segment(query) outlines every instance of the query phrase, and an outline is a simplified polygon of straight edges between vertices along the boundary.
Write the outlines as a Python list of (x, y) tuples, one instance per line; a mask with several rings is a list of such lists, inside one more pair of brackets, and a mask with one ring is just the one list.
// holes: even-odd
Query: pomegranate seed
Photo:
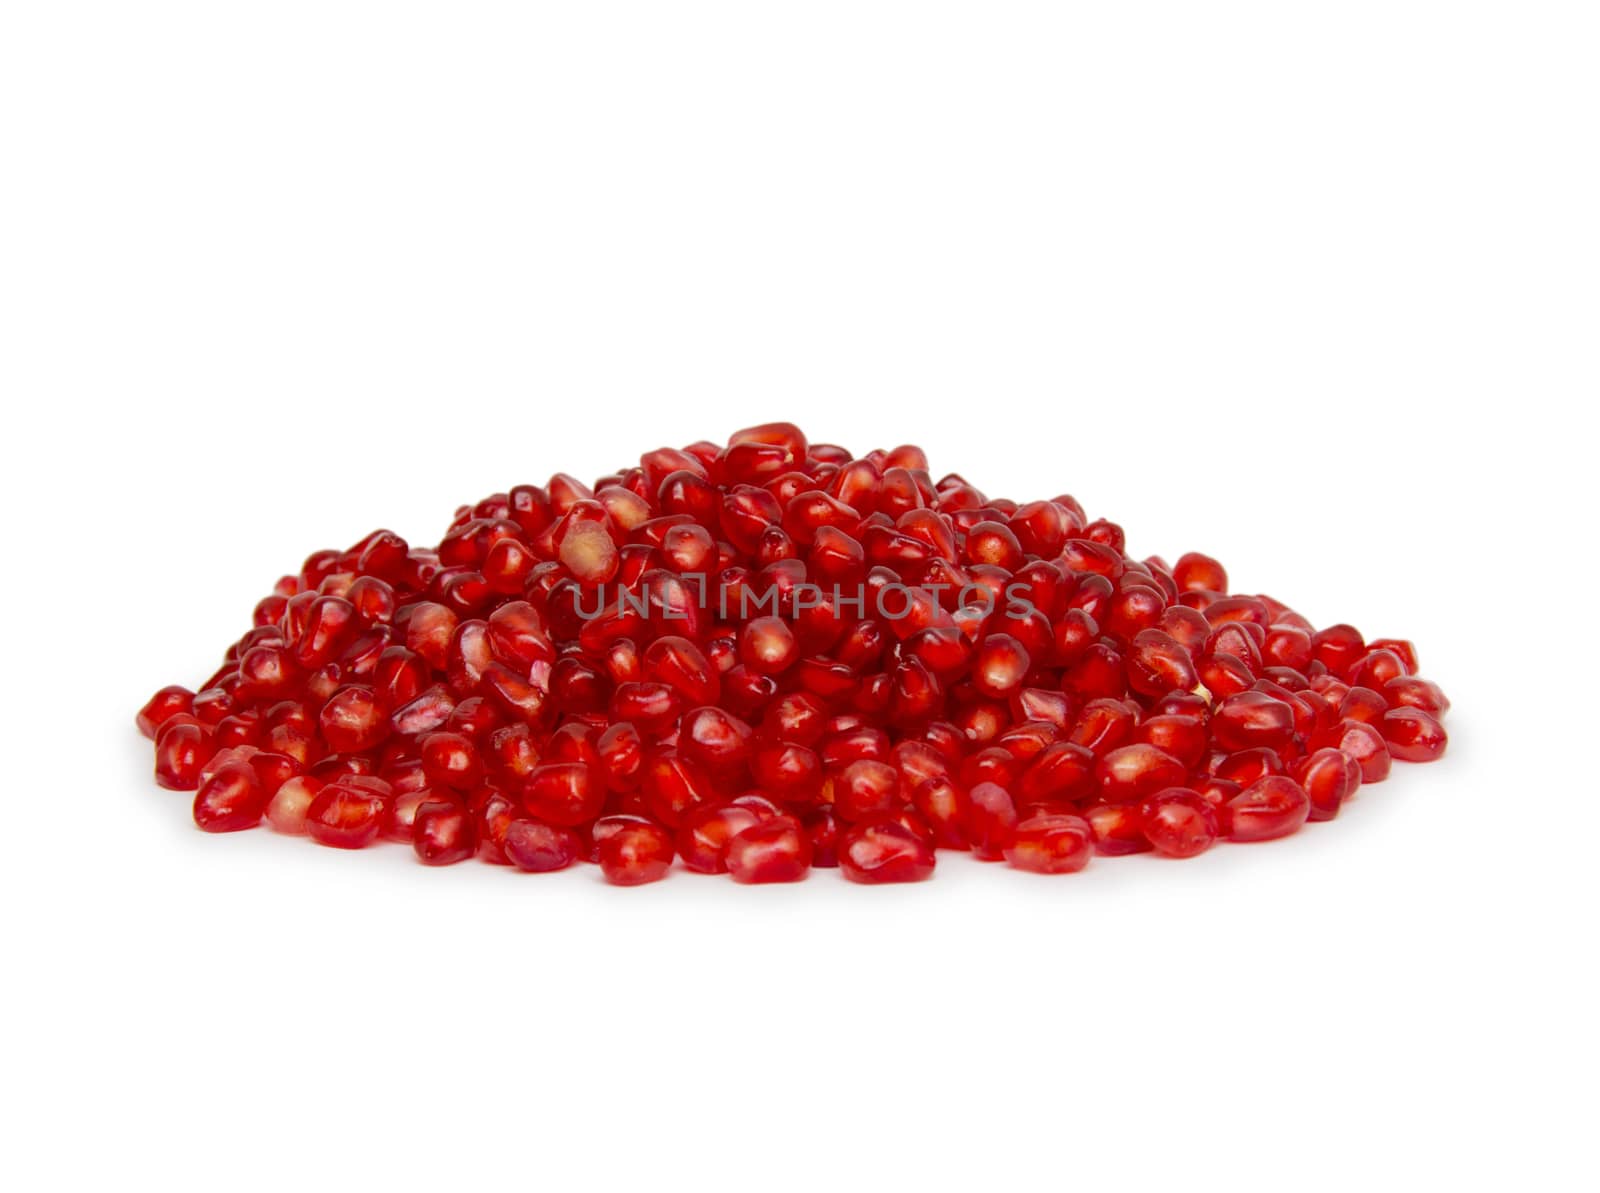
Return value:
[(164, 788), (183, 791), (194, 790), (200, 785), (200, 771), (216, 752), (214, 736), (198, 722), (180, 723), (176, 717), (170, 717), (163, 726), (156, 740), (155, 775), (157, 783)]
[(1145, 837), (1157, 851), (1175, 858), (1189, 858), (1209, 849), (1220, 836), (1217, 813), (1211, 804), (1195, 790), (1176, 786), (1159, 792), (1144, 804), (1140, 816), (1140, 827)]
[(229, 832), (256, 827), (261, 821), (268, 800), (255, 769), (246, 761), (231, 761), (216, 769), (197, 791), (193, 806), (194, 821), (202, 829), (209, 832)]
[(1090, 826), (1096, 851), (1107, 856), (1115, 856), (1149, 851), (1152, 847), (1143, 831), (1142, 805), (1133, 804), (1122, 805), (1104, 804), (1089, 808), (1084, 816)]
[(1233, 841), (1259, 841), (1284, 836), (1297, 830), (1308, 818), (1310, 806), (1307, 794), (1295, 780), (1279, 775), (1263, 777), (1232, 798), (1225, 807), (1226, 835)]
[(573, 864), (583, 853), (582, 842), (573, 830), (528, 819), (514, 819), (506, 826), (500, 847), (509, 861), (518, 868), (530, 872), (546, 872), (563, 869)]
[(1210, 724), (1212, 736), (1223, 750), (1234, 752), (1258, 748), (1276, 750), (1288, 744), (1294, 736), (1295, 726), (1293, 710), (1289, 705), (1262, 692), (1246, 691), (1228, 697), (1217, 706), (1213, 713)]
[(853, 823), (882, 817), (897, 809), (903, 801), (900, 776), (895, 767), (878, 760), (862, 758), (847, 765), (833, 784), (833, 804), (836, 814), (843, 820)]
[(370, 844), (378, 837), (385, 819), (389, 797), (386, 784), (357, 777), (335, 779), (322, 789), (312, 801), (306, 813), (305, 826), (308, 835), (320, 844), (347, 849), (359, 849)]
[(776, 816), (765, 819), (739, 832), (728, 842), (726, 850), (726, 869), (734, 881), (747, 884), (793, 882), (804, 878), (812, 863), (812, 840), (800, 823), (788, 816)]
[(1357, 763), (1364, 783), (1382, 782), (1390, 772), (1392, 758), (1385, 739), (1379, 729), (1368, 723), (1348, 719), (1340, 722), (1329, 730), (1316, 736), (1312, 744), (1318, 747), (1331, 746), (1340, 750)]
[(638, 820), (616, 826), (614, 830), (597, 839), (597, 859), (606, 880), (616, 885), (631, 886), (654, 882), (666, 877), (673, 857), (672, 837), (664, 827), (647, 820)]
[(277, 832), (292, 835), (303, 835), (307, 832), (306, 820), (309, 809), (317, 794), (325, 784), (322, 780), (309, 776), (296, 776), (285, 781), (269, 799), (264, 813), (268, 824)]
[(1092, 853), (1095, 839), (1089, 823), (1079, 816), (1067, 814), (1043, 814), (1032, 816), (1018, 823), (1004, 852), (1005, 859), (1016, 868), (1038, 873), (1055, 874), (1075, 872), (1086, 867)]
[(192, 712), (194, 693), (180, 686), (172, 685), (161, 689), (140, 709), (136, 719), (137, 728), (145, 737), (154, 741), (162, 727), (176, 714)]
[(387, 714), (371, 689), (356, 684), (338, 689), (322, 708), (319, 718), (321, 733), (329, 748), (338, 753), (362, 753), (378, 745), (388, 736), (391, 728)]
[(1151, 745), (1136, 743), (1110, 751), (1097, 763), (1096, 774), (1101, 799), (1111, 803), (1129, 803), (1142, 800), (1166, 788), (1181, 785), (1188, 774), (1183, 764), (1171, 755)]
[(529, 814), (535, 818), (560, 827), (574, 827), (592, 820), (599, 814), (604, 802), (605, 788), (588, 764), (568, 762), (541, 764), (530, 773), (522, 790), (523, 803)]
[(1445, 751), (1448, 740), (1445, 731), (1433, 715), (1419, 708), (1399, 707), (1384, 714), (1379, 725), (1390, 755), (1394, 758), (1410, 762), (1426, 762), (1439, 758)]
[(422, 738), (418, 745), (423, 771), (429, 782), (440, 787), (464, 790), (477, 786), (483, 780), (484, 768), (473, 741), (463, 734), (450, 732), (435, 732)]
[(882, 820), (852, 827), (843, 836), (839, 845), (838, 859), (840, 868), (846, 878), (859, 883), (892, 883), (920, 881), (931, 877), (936, 864), (933, 846), (904, 825), (894, 820)]
[(980, 782), (970, 788), (967, 797), (967, 838), (973, 855), (982, 860), (1000, 860), (1011, 846), (1019, 818), (1012, 796), (1007, 789), (994, 782)]
[(474, 818), (464, 804), (454, 799), (435, 799), (424, 803), (417, 809), (413, 824), (413, 846), (419, 860), (429, 865), (445, 865), (467, 860), (477, 852)]
[(676, 849), (686, 868), (702, 873), (712, 874), (725, 872), (728, 843), (734, 836), (768, 818), (769, 814), (758, 808), (746, 805), (730, 804), (722, 807), (702, 807), (691, 812), (677, 832)]

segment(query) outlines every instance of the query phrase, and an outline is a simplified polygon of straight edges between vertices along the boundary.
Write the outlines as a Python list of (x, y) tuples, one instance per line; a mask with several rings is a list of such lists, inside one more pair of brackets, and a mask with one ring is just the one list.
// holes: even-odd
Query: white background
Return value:
[[(897, 1187), (1594, 1188), (1596, 1088), (1593, 443), (1600, 262), (1595, 9), (1586, 3), (838, 4), (13, 4), (0, 17), (0, 382), (5, 412), (4, 882), (0, 1180), (15, 1190), (146, 1181), (164, 1188)], [(1055, 881), (950, 857), (923, 887), (863, 890), (822, 872), (795, 889), (748, 889), (683, 874), (644, 890), (607, 889), (591, 867), (544, 879), (477, 865), (425, 871), (397, 846), (351, 856), (262, 832), (213, 839), (192, 828), (186, 797), (156, 790), (132, 712), (160, 684), (201, 680), (280, 572), (380, 525), (435, 542), (456, 504), (561, 469), (589, 477), (674, 445), (777, 417), (860, 451), (911, 440), (992, 493), (1030, 499), (1066, 490), (1126, 526), (1134, 553), (1211, 550), (1245, 590), (1267, 590), (1313, 618), (1411, 638), (1455, 702), (1448, 759), (1366, 790), (1339, 820), (1270, 846), (1222, 848), (1189, 863), (1107, 858)]]

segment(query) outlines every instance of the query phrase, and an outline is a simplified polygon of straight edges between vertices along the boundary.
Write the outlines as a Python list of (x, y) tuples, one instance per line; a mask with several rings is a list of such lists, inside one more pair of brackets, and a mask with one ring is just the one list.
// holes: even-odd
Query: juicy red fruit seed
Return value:
[(1160, 792), (1145, 803), (1141, 812), (1140, 827), (1145, 837), (1158, 852), (1174, 858), (1190, 858), (1209, 849), (1219, 838), (1218, 816), (1212, 805), (1193, 789), (1178, 787)]
[(519, 869), (531, 872), (548, 872), (563, 869), (571, 865), (583, 855), (582, 841), (572, 829), (545, 824), (532, 819), (515, 819), (507, 825), (500, 847), (509, 861)]
[(623, 825), (600, 841), (597, 846), (597, 859), (605, 879), (612, 884), (626, 886), (641, 885), (661, 880), (667, 876), (673, 857), (672, 839), (668, 830), (653, 822), (641, 821), (637, 823)]
[(359, 780), (339, 779), (325, 787), (312, 801), (306, 813), (305, 826), (307, 834), (318, 843), (344, 849), (360, 849), (370, 844), (379, 836), (384, 820), (389, 796), (382, 791), (386, 784), (370, 785)]
[(413, 822), (413, 846), (419, 860), (429, 865), (445, 865), (467, 860), (477, 852), (474, 818), (464, 803), (454, 799), (425, 801), (417, 810)]
[(267, 798), (255, 769), (247, 762), (236, 761), (222, 764), (198, 790), (193, 807), (194, 820), (199, 827), (209, 832), (231, 832), (255, 827), (259, 824), (267, 804)]
[(849, 828), (841, 841), (838, 856), (841, 872), (851, 881), (867, 884), (916, 882), (931, 877), (936, 866), (933, 846), (896, 821), (887, 820)]
[(562, 473), (461, 506), (436, 547), (378, 529), (344, 550), (317, 550), (261, 600), (211, 677), (157, 691), (133, 718), (153, 744), (158, 785), (192, 793), (195, 822), (213, 832), (257, 826), (353, 849), (380, 837), (407, 842), (426, 864), (480, 859), (539, 872), (589, 859), (621, 885), (659, 880), (678, 854), (687, 868), (750, 883), (792, 881), (836, 863), (854, 882), (912, 881), (931, 875), (939, 847), (1050, 874), (1079, 869), (1092, 852), (1192, 856), (1219, 840), (1265, 840), (1335, 816), (1363, 782), (1381, 782), (1394, 762), (1434, 761), (1447, 750), (1445, 693), (1419, 673), (1415, 646), (1339, 624), (1318, 628), (1277, 599), (1229, 590), (1228, 572), (1211, 556), (1130, 557), (1123, 529), (1064, 495), (1020, 505), (935, 472), (914, 446), (856, 455), (777, 422), (740, 431), (727, 442), (653, 451), (590, 484)]
[(734, 881), (747, 884), (793, 882), (804, 878), (811, 866), (812, 843), (803, 826), (791, 817), (775, 816), (764, 820), (740, 832), (729, 841), (726, 853), (726, 869)]
[(1004, 851), (1005, 858), (1013, 867), (1038, 873), (1051, 874), (1071, 873), (1083, 869), (1091, 858), (1094, 846), (1094, 833), (1087, 821), (1075, 815), (1046, 813), (1029, 817), (1017, 824)]
[(1296, 831), (1309, 818), (1310, 804), (1307, 794), (1294, 780), (1283, 776), (1266, 776), (1232, 798), (1225, 806), (1228, 838), (1235, 841), (1261, 841), (1283, 836)]

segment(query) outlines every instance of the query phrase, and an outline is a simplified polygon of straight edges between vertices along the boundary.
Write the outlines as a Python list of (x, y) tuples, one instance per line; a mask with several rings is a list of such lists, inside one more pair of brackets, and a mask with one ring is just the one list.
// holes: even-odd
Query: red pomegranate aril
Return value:
[(1376, 726), (1360, 721), (1344, 720), (1328, 731), (1317, 734), (1312, 743), (1315, 747), (1331, 746), (1340, 750), (1354, 760), (1359, 766), (1363, 783), (1377, 783), (1387, 778), (1390, 772), (1392, 756), (1383, 735)]
[(1415, 676), (1398, 676), (1386, 682), (1382, 692), (1391, 708), (1413, 707), (1430, 714), (1437, 718), (1449, 710), (1450, 703), (1438, 685)]
[(289, 835), (304, 835), (306, 831), (306, 818), (312, 802), (325, 784), (323, 780), (310, 776), (300, 775), (285, 781), (270, 798), (264, 811), (266, 822), (274, 831)]
[(615, 885), (630, 886), (646, 884), (664, 879), (669, 872), (673, 856), (672, 838), (668, 830), (660, 825), (647, 820), (640, 819), (615, 826), (613, 830), (596, 839), (596, 859), (606, 880)]
[(734, 777), (743, 771), (750, 756), (754, 734), (749, 724), (716, 706), (705, 706), (686, 713), (680, 723), (679, 748), (685, 757), (698, 764), (713, 776)]
[(147, 738), (154, 741), (163, 725), (175, 715), (181, 713), (190, 713), (193, 706), (194, 694), (184, 687), (171, 685), (156, 692), (138, 712), (136, 722), (139, 731)]
[(1004, 634), (996, 634), (988, 637), (978, 646), (972, 665), (972, 682), (979, 692), (993, 698), (1005, 698), (1019, 689), (1031, 666), (1031, 657), (1027, 649), (1014, 637)]
[(435, 732), (421, 738), (418, 747), (423, 769), (430, 783), (449, 789), (466, 790), (476, 786), (483, 780), (484, 768), (476, 747), (470, 738), (462, 734), (451, 732)]
[(1296, 831), (1309, 818), (1310, 806), (1308, 795), (1299, 784), (1286, 776), (1274, 775), (1262, 778), (1233, 797), (1225, 806), (1225, 833), (1230, 840), (1247, 842), (1273, 839)]
[(1214, 709), (1210, 722), (1210, 730), (1219, 747), (1229, 753), (1258, 748), (1278, 749), (1288, 744), (1293, 738), (1295, 731), (1294, 710), (1286, 703), (1259, 691), (1245, 691), (1222, 700)]
[(798, 661), (800, 650), (793, 633), (786, 622), (777, 617), (766, 616), (754, 619), (741, 630), (739, 641), (739, 653), (744, 665), (754, 672), (765, 675), (782, 673)]
[(974, 856), (982, 860), (1000, 860), (1010, 846), (1019, 821), (1019, 816), (1011, 792), (994, 782), (979, 782), (968, 790), (966, 814), (967, 828), (966, 836)]
[(1150, 851), (1152, 847), (1143, 832), (1143, 810), (1141, 804), (1100, 804), (1087, 809), (1083, 816), (1091, 828), (1095, 850), (1103, 855), (1117, 856)]
[(1218, 816), (1211, 803), (1195, 790), (1176, 786), (1159, 792), (1144, 803), (1140, 816), (1140, 827), (1145, 837), (1157, 851), (1174, 858), (1190, 858), (1209, 849), (1219, 837)]
[(1342, 677), (1368, 651), (1361, 633), (1352, 626), (1341, 624), (1329, 627), (1314, 634), (1312, 641), (1314, 659), (1325, 666), (1330, 673)]
[(1173, 568), (1173, 577), (1180, 591), (1208, 590), (1218, 592), (1227, 592), (1228, 579), (1225, 569), (1217, 560), (1199, 553), (1186, 553), (1178, 558)]
[(1152, 697), (1160, 697), (1174, 691), (1192, 692), (1199, 680), (1189, 649), (1170, 634), (1158, 628), (1140, 629), (1133, 637), (1128, 657), (1128, 682), (1135, 692)]
[(895, 811), (903, 801), (900, 774), (893, 765), (875, 759), (861, 758), (848, 764), (833, 782), (833, 803), (835, 812), (845, 821), (853, 823), (881, 817)]
[(1214, 756), (1210, 768), (1211, 777), (1240, 784), (1246, 786), (1265, 776), (1283, 774), (1285, 769), (1281, 757), (1276, 751), (1261, 747)]
[(676, 850), (686, 868), (701, 873), (712, 874), (726, 872), (726, 853), (729, 841), (739, 833), (769, 818), (771, 814), (757, 807), (732, 803), (719, 807), (701, 807), (690, 812), (678, 830), (675, 838)]
[(1435, 717), (1419, 708), (1401, 707), (1385, 713), (1379, 725), (1390, 755), (1396, 759), (1411, 762), (1428, 762), (1436, 759), (1444, 753), (1448, 743), (1447, 735)]
[(932, 876), (936, 861), (933, 846), (900, 823), (890, 819), (851, 827), (844, 832), (838, 847), (839, 868), (848, 880), (865, 884), (896, 883), (922, 881)]
[(522, 789), (522, 799), (528, 813), (536, 819), (561, 827), (574, 827), (591, 821), (599, 814), (605, 800), (605, 788), (590, 766), (582, 763), (548, 763), (536, 767), (528, 777)]
[(1309, 800), (1309, 818), (1314, 821), (1326, 821), (1336, 817), (1345, 800), (1353, 793), (1348, 766), (1349, 760), (1341, 751), (1330, 747), (1317, 750), (1292, 766), (1292, 776), (1306, 792)]
[(468, 805), (476, 811), (476, 832), (478, 843), (478, 857), (491, 864), (511, 864), (504, 848), (510, 827), (519, 817), (519, 807), (508, 797), (497, 791), (489, 790), (480, 801), (474, 792)]
[(1353, 685), (1345, 695), (1337, 710), (1340, 719), (1358, 721), (1374, 725), (1378, 724), (1389, 709), (1388, 701), (1381, 693), (1368, 688)]
[(765, 819), (737, 833), (728, 843), (726, 849), (726, 870), (734, 881), (747, 884), (794, 882), (804, 878), (812, 863), (812, 841), (803, 826), (790, 816), (778, 816)]
[(371, 689), (356, 684), (340, 688), (323, 707), (319, 716), (320, 731), (329, 748), (338, 753), (360, 753), (371, 749), (381, 743), (390, 733), (388, 714)]
[(1166, 788), (1181, 785), (1187, 777), (1187, 770), (1179, 760), (1155, 747), (1141, 742), (1111, 750), (1102, 758), (1095, 769), (1099, 796), (1108, 803), (1129, 803), (1142, 800)]
[(937, 847), (967, 851), (971, 847), (967, 836), (970, 817), (970, 802), (964, 788), (946, 776), (937, 775), (924, 780), (913, 787), (911, 805), (932, 832)]
[(231, 832), (256, 827), (262, 819), (267, 799), (255, 770), (248, 761), (232, 761), (220, 766), (198, 789), (193, 806), (193, 817), (198, 827), (209, 832)]
[(1145, 718), (1134, 731), (1135, 742), (1150, 744), (1172, 756), (1191, 769), (1198, 767), (1203, 760), (1208, 746), (1207, 726), (1200, 718), (1187, 715), (1158, 715)]
[(414, 850), (419, 860), (428, 865), (445, 865), (464, 861), (475, 855), (477, 849), (474, 818), (464, 804), (454, 799), (426, 801), (418, 808), (414, 819), (412, 841)]
[(1017, 824), (1004, 851), (1005, 859), (1015, 868), (1042, 874), (1059, 874), (1080, 871), (1087, 865), (1094, 850), (1095, 837), (1089, 822), (1076, 815), (1051, 813), (1031, 816)]
[(176, 723), (176, 718), (169, 718), (157, 738), (155, 757), (155, 775), (157, 783), (164, 788), (183, 791), (195, 790), (199, 786), (201, 770), (217, 751), (215, 740), (209, 729), (197, 723)]
[(388, 800), (378, 791), (337, 779), (323, 788), (312, 801), (307, 811), (305, 825), (307, 835), (320, 844), (347, 849), (359, 849), (371, 844), (379, 836), (385, 817)]
[(569, 867), (583, 855), (583, 844), (576, 832), (568, 828), (550, 825), (531, 819), (514, 819), (506, 826), (500, 847), (507, 859), (519, 869), (530, 872), (551, 872)]

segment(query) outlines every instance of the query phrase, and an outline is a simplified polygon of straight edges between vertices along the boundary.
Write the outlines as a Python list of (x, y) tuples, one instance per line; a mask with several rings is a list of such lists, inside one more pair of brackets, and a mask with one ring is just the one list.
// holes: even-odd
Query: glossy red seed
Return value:
[(1291, 774), (1307, 793), (1310, 805), (1309, 819), (1319, 821), (1333, 819), (1352, 792), (1347, 756), (1337, 749), (1323, 747), (1292, 765)]
[(136, 718), (136, 724), (140, 732), (147, 738), (155, 740), (161, 727), (177, 714), (192, 712), (194, 693), (183, 687), (175, 685), (159, 689), (139, 711)]
[(885, 762), (871, 759), (860, 759), (847, 765), (833, 782), (833, 803), (835, 812), (845, 821), (853, 823), (882, 817), (896, 810), (904, 800), (900, 775), (895, 767)]
[(363, 848), (377, 839), (385, 818), (387, 799), (379, 790), (357, 783), (336, 780), (321, 790), (309, 806), (305, 821), (306, 833), (317, 843), (345, 849)]
[(1225, 807), (1226, 835), (1233, 841), (1259, 841), (1284, 836), (1297, 830), (1308, 818), (1310, 806), (1307, 794), (1294, 780), (1284, 776), (1269, 776), (1259, 780), (1232, 798)]
[(591, 766), (583, 763), (567, 762), (542, 764), (531, 772), (522, 789), (522, 801), (528, 813), (536, 819), (562, 827), (572, 827), (591, 821), (600, 813), (605, 797), (605, 788)]
[(478, 786), (484, 776), (484, 767), (476, 746), (470, 738), (460, 733), (438, 732), (423, 737), (418, 745), (423, 771), (430, 783), (446, 788), (465, 790)]
[(1103, 804), (1091, 807), (1085, 813), (1085, 818), (1090, 826), (1096, 851), (1107, 856), (1116, 856), (1149, 851), (1152, 847), (1143, 831), (1142, 804)]
[(1069, 873), (1083, 869), (1090, 859), (1094, 845), (1094, 833), (1087, 821), (1075, 815), (1051, 813), (1031, 816), (1017, 824), (1004, 851), (1005, 859), (1016, 868), (1038, 873), (1053, 874)]
[(1140, 815), (1140, 827), (1145, 837), (1157, 851), (1174, 858), (1189, 858), (1209, 849), (1219, 837), (1218, 817), (1214, 808), (1201, 794), (1191, 788), (1173, 787), (1157, 793), (1144, 803)]
[(1358, 763), (1363, 783), (1377, 783), (1387, 778), (1390, 772), (1392, 757), (1385, 739), (1379, 729), (1368, 723), (1345, 719), (1326, 732), (1318, 734), (1312, 743), (1317, 746), (1334, 746)]
[(812, 844), (810, 837), (798, 821), (785, 815), (765, 819), (741, 831), (729, 841), (726, 851), (726, 868), (733, 881), (747, 884), (793, 882), (804, 878), (811, 866)]
[(1013, 797), (1007, 789), (994, 782), (980, 782), (970, 788), (967, 794), (967, 839), (974, 856), (982, 860), (1000, 860), (1011, 845), (1020, 818)]
[(933, 846), (899, 822), (886, 820), (854, 826), (847, 830), (840, 841), (838, 859), (841, 872), (851, 881), (867, 884), (915, 882), (931, 877), (936, 866)]
[(231, 832), (255, 827), (260, 823), (267, 803), (267, 798), (255, 769), (246, 761), (234, 761), (223, 764), (199, 787), (193, 805), (193, 817), (198, 827), (209, 832)]
[(164, 788), (183, 791), (194, 790), (199, 786), (201, 770), (217, 751), (213, 734), (197, 722), (179, 723), (176, 718), (169, 718), (157, 738), (155, 754), (155, 779)]
[(1423, 762), (1435, 760), (1444, 753), (1448, 743), (1447, 734), (1436, 718), (1422, 709), (1411, 707), (1398, 707), (1384, 714), (1379, 725), (1391, 756), (1402, 761)]
[(477, 849), (475, 821), (465, 804), (457, 799), (427, 801), (417, 809), (413, 824), (413, 848), (419, 860), (428, 865), (446, 865), (466, 860), (475, 855)]
[(661, 825), (645, 820), (620, 825), (597, 841), (596, 851), (598, 863), (606, 880), (614, 885), (633, 886), (659, 881), (667, 876), (674, 855), (670, 832)]
[(577, 834), (568, 828), (546, 824), (535, 819), (513, 819), (506, 825), (500, 847), (508, 860), (519, 869), (531, 872), (550, 872), (568, 867), (583, 855), (583, 845)]
[(1165, 788), (1181, 785), (1187, 776), (1187, 771), (1181, 761), (1153, 746), (1141, 742), (1111, 750), (1101, 759), (1096, 768), (1096, 779), (1100, 798), (1111, 803), (1129, 803), (1142, 800)]
[(1215, 708), (1210, 723), (1211, 732), (1219, 747), (1229, 752), (1260, 748), (1276, 750), (1287, 744), (1294, 736), (1295, 724), (1293, 709), (1286, 703), (1259, 691), (1245, 691), (1222, 700)]
[(264, 815), (267, 823), (276, 832), (292, 835), (304, 835), (306, 831), (306, 819), (309, 809), (317, 794), (325, 784), (323, 780), (310, 776), (296, 776), (285, 781), (271, 797), (266, 806)]

